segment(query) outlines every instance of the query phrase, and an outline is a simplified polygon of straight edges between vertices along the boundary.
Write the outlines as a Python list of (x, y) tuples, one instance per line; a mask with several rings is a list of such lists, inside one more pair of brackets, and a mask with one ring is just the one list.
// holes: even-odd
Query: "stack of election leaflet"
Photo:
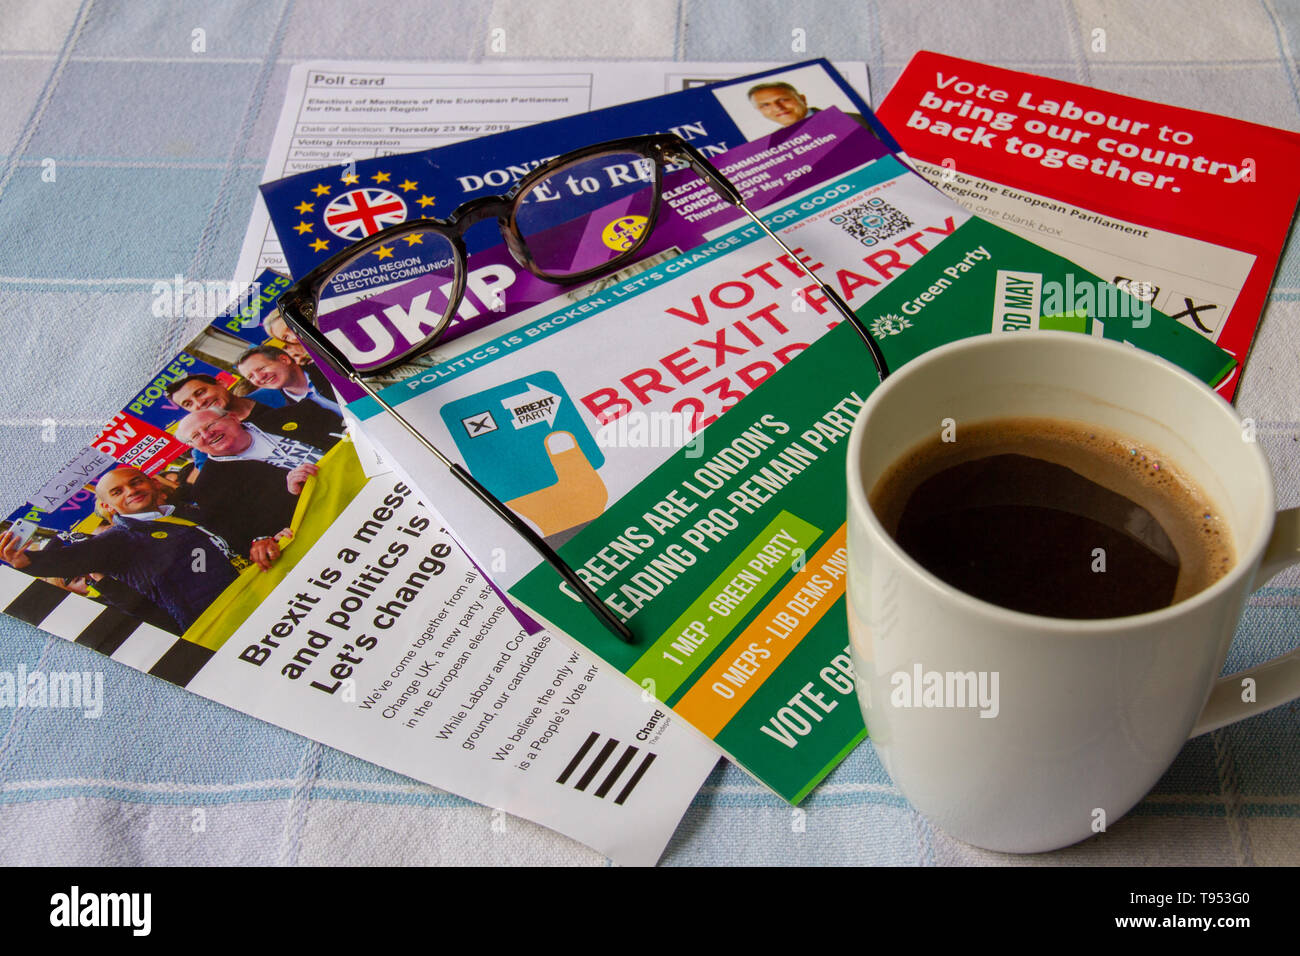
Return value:
[[(628, 691), (659, 700), (780, 796), (797, 803), (865, 736), (847, 653), (844, 452), (851, 421), (878, 379), (867, 350), (790, 255), (684, 169), (665, 177), (663, 209), (639, 267), (575, 290), (542, 282), (519, 267), (489, 228), (470, 248), (469, 269), (480, 271), (480, 294), (459, 314), (458, 337), (389, 378), (380, 397), (537, 528), (634, 634), (635, 644), (622, 643), (564, 589), (557, 575), (374, 401), (341, 381), (339, 393), (383, 458), (451, 516), (456, 539), (541, 632), (584, 646), (623, 675)], [(263, 186), (270, 213), (295, 273), (320, 261), (294, 251), (293, 234), (318, 222), (297, 211), (312, 188), (334, 194), (341, 175), (364, 181), (440, 177), (444, 213), (479, 191), (468, 188), (488, 170), (529, 169), (539, 159), (615, 136), (671, 127), (687, 130), (797, 256), (849, 303), (894, 368), (940, 344), (969, 335), (1057, 329), (1121, 340), (1166, 356), (1211, 385), (1233, 374), (1233, 356), (1160, 311), (1053, 252), (969, 214), (903, 164), (867, 109), (840, 110), (829, 105), (750, 143), (733, 143), (717, 104), (744, 104), (754, 78), (557, 122), (412, 156), (382, 157)], [(444, 280), (427, 275), (386, 278), (378, 261), (355, 276), (364, 285), (354, 301), (322, 318), (321, 328), (350, 359), (371, 362), (405, 351), (423, 310), (436, 314)], [(625, 207), (582, 208), (581, 234), (598, 235)], [(537, 750), (512, 751), (525, 766)]]
[[(265, 270), (249, 295), (206, 328), (113, 413), (93, 441), (0, 524), (0, 606), (13, 616), (191, 691), (396, 771), (571, 835), (622, 863), (654, 863), (717, 758), (718, 750), (649, 695), (627, 691), (622, 678), (580, 646), (518, 618), (482, 569), (459, 547), (434, 498), (376, 458), (364, 435), (345, 426), (352, 413), (275, 308), (290, 279)], [(338, 220), (380, 196), (350, 186), (346, 169), (333, 172), (315, 214), (335, 214), (335, 232), (322, 225), (312, 243), (343, 247), (352, 228)], [(792, 75), (825, 102), (860, 114), (866, 107), (848, 85), (814, 65)], [(410, 216), (455, 187), (422, 172), (393, 182)], [(707, 116), (682, 113), (673, 122), (686, 137), (706, 136)], [(747, 138), (734, 126), (715, 127), (717, 152)], [(807, 172), (792, 161), (766, 181), (794, 183)], [(742, 88), (726, 94), (754, 113), (742, 124), (776, 126), (748, 105)], [(47, 692), (25, 682), (18, 694)], [(563, 83), (570, 99), (582, 84)], [(299, 221), (313, 208), (299, 201)]]
[[(878, 111), (922, 174), (967, 209), (1088, 268), (1160, 309), (1244, 362), (1256, 330), (1300, 194), (1300, 136), (1291, 132), (924, 51), (914, 55)], [(1232, 373), (1217, 388), (1230, 401), (1240, 380)]]
[[(878, 380), (866, 347), (803, 270), (809, 267), (851, 306), (892, 368), (957, 337), (1057, 329), (1120, 340), (1162, 355), (1230, 395), (1274, 267), (1298, 187), (1259, 184), (1257, 164), (1293, 163), (1296, 137), (1230, 123), (1242, 160), (1223, 153), (1223, 127), (1093, 91), (920, 53), (883, 109), (911, 157), (831, 64), (820, 59), (717, 84), (682, 83), (682, 91), (563, 118), (596, 102), (581, 76), (533, 78), (557, 119), (498, 133), (443, 88), (465, 80), (397, 71), (393, 95), (449, 120), (379, 131), (351, 114), (336, 71), (301, 71), (307, 94), (281, 178), (262, 187), (273, 235), (256, 218), (242, 262), (283, 262), (296, 277), (384, 226), (448, 213), (470, 198), (501, 193), (547, 158), (604, 140), (670, 129), (708, 156), (794, 252), (789, 254), (688, 170), (667, 173), (658, 220), (636, 265), (581, 287), (546, 283), (520, 267), (489, 223), (468, 232), (468, 292), (445, 338), (378, 381), (384, 399), (540, 532), (635, 635), (623, 644), (563, 588), (552, 570), (369, 397), (316, 361), (275, 308), (290, 279), (263, 271), (253, 295), (203, 331), (111, 416), (97, 439), (0, 525), (0, 606), (35, 625), (227, 705), (415, 778), (547, 825), (628, 864), (655, 861), (720, 752), (796, 804), (865, 736), (847, 650), (844, 454), (850, 423)], [(354, 362), (404, 354), (442, 313), (447, 281), (384, 247), (356, 267), (354, 299), (321, 320), (324, 333)], [(620, 214), (596, 185), (579, 218), (597, 236)], [(1217, 214), (1197, 219), (1166, 199), (1180, 192)], [(400, 137), (427, 137), (430, 149), (386, 156)], [(1222, 205), (1237, 202), (1263, 230), (1251, 235)], [(1179, 151), (1142, 138), (1167, 126)], [(343, 154), (364, 138), (370, 155)]]

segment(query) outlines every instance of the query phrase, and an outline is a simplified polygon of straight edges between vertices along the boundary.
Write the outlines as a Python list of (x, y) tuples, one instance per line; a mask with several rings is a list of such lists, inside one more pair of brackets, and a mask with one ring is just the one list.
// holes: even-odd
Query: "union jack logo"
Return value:
[(324, 212), (325, 225), (334, 234), (348, 240), (359, 240), (379, 231), (384, 227), (405, 222), (407, 214), (407, 206), (400, 196), (383, 189), (373, 188), (359, 188), (338, 196), (329, 203)]

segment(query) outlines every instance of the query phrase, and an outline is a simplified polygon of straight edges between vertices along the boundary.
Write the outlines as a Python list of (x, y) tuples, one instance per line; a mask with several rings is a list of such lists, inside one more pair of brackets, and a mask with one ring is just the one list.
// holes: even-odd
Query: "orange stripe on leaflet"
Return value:
[[(763, 608), (759, 616), (724, 651), (672, 709), (710, 737), (715, 737), (749, 700), (845, 591), (846, 579), (843, 563), (846, 559), (846, 525), (842, 525), (808, 561), (804, 568)], [(813, 583), (813, 576), (819, 574), (832, 585), (806, 613), (787, 606), (799, 591)], [(723, 678), (738, 662), (741, 667), (755, 672), (746, 676), (739, 668), (732, 676), (748, 677), (740, 687)], [(756, 644), (755, 660), (747, 661), (739, 656), (752, 648)], [(797, 619), (793, 626), (776, 618), (782, 612)], [(713, 689), (717, 683), (735, 694), (729, 698)], [(829, 570), (824, 566), (837, 558), (839, 567)], [(771, 656), (762, 659), (761, 652), (766, 650)]]

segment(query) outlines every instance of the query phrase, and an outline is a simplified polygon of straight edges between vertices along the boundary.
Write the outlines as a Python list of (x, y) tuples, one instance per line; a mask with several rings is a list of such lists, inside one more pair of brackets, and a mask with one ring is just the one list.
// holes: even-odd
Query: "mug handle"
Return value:
[[(1300, 647), (1260, 665), (1219, 679), (1214, 686), (1208, 699), (1189, 736), (1195, 737), (1267, 710), (1300, 697)], [(1279, 511), (1276, 517), (1274, 528), (1251, 588), (1255, 590), (1285, 568), (1300, 561), (1300, 507)], [(1246, 678), (1254, 681), (1255, 701), (1242, 701), (1243, 682)]]

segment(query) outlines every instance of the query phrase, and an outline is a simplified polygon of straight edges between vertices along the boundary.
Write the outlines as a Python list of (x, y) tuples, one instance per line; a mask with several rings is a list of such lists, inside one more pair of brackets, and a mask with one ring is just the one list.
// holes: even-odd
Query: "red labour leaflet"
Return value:
[[(973, 212), (1074, 261), (1136, 295), (1233, 354), (1239, 366), (1217, 389), (1228, 400), (1234, 395), (1300, 195), (1300, 134), (1188, 109), (1169, 106), (921, 50), (915, 55), (877, 111), (924, 176)], [(1076, 307), (1092, 312), (1082, 297)]]

